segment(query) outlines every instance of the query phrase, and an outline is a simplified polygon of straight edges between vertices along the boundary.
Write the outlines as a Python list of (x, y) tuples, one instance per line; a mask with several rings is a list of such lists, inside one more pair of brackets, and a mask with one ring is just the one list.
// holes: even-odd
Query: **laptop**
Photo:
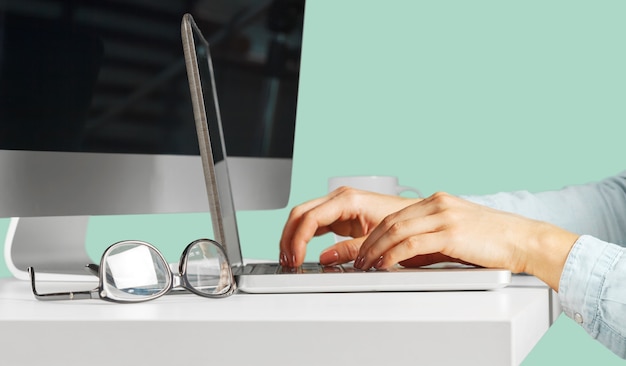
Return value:
[(507, 270), (479, 268), (475, 267), (405, 268), (399, 266), (383, 271), (362, 271), (354, 268), (352, 264), (325, 267), (317, 263), (306, 263), (298, 268), (283, 268), (277, 263), (244, 263), (239, 238), (232, 192), (226, 158), (226, 151), (209, 43), (202, 34), (190, 14), (184, 14), (181, 27), (184, 55), (198, 137), (202, 165), (204, 173), (215, 240), (225, 246), (239, 290), (248, 293), (349, 292), (393, 291), (432, 291), (487, 290), (505, 287), (510, 283), (511, 273)]

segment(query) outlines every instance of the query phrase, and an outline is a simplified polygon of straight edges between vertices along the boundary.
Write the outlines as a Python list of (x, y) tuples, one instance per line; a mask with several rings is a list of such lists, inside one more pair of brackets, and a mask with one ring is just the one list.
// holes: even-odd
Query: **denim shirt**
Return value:
[(567, 258), (559, 283), (559, 297), (564, 313), (584, 328), (588, 334), (622, 358), (626, 358), (626, 170), (620, 174), (596, 183), (566, 187), (560, 190), (537, 193), (531, 193), (523, 191), (482, 196), (464, 196), (468, 200), (497, 209), (515, 213), (531, 218), (551, 223), (570, 231), (581, 235), (572, 248)]

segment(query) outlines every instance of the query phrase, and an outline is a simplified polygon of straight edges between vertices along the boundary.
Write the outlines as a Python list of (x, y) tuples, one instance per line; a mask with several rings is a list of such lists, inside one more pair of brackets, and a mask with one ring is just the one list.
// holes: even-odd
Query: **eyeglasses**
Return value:
[(98, 274), (99, 286), (93, 290), (84, 291), (41, 294), (37, 292), (35, 284), (35, 271), (33, 267), (28, 267), (33, 294), (39, 300), (55, 300), (100, 299), (114, 302), (125, 303), (141, 302), (156, 299), (177, 288), (185, 289), (200, 296), (212, 298), (228, 297), (236, 291), (236, 283), (225, 250), (219, 243), (209, 239), (198, 239), (189, 244), (183, 252), (179, 264), (179, 273), (175, 275), (161, 253), (152, 245), (146, 242), (133, 240), (117, 242), (106, 249), (102, 256), (100, 265), (87, 265), (88, 269)]

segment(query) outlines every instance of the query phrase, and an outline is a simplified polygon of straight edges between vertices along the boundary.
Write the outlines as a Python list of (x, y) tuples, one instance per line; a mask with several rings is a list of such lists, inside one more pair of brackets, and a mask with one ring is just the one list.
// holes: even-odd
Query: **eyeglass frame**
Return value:
[[(47, 293), (43, 294), (36, 291), (36, 276), (34, 267), (28, 267), (28, 272), (30, 276), (32, 292), (36, 299), (42, 301), (74, 300), (89, 299), (101, 299), (107, 301), (118, 303), (135, 303), (153, 300), (171, 292), (177, 288), (181, 288), (197, 295), (209, 298), (223, 298), (228, 297), (236, 292), (237, 286), (233, 271), (225, 249), (221, 244), (214, 240), (202, 238), (194, 240), (186, 246), (181, 255), (177, 274), (173, 273), (168, 263), (161, 252), (154, 246), (147, 242), (139, 240), (125, 240), (117, 242), (109, 246), (104, 252), (101, 257), (100, 265), (88, 264), (85, 267), (90, 273), (97, 274), (99, 281), (98, 287), (91, 290)], [(105, 274), (103, 270), (104, 259), (108, 257), (108, 253), (119, 246), (133, 244), (146, 246), (153, 251), (164, 264), (167, 271), (168, 284), (157, 293), (145, 297), (134, 299), (124, 299), (112, 297), (104, 289)], [(224, 257), (228, 272), (228, 277), (230, 280), (230, 288), (225, 292), (214, 294), (210, 294), (197, 290), (191, 285), (187, 276), (187, 256), (191, 248), (198, 244), (203, 242), (207, 242), (217, 248)]]

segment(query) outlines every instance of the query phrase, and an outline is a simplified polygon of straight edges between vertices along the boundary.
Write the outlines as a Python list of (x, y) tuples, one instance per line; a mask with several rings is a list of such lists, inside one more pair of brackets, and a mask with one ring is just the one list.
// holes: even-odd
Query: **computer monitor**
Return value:
[(213, 59), (236, 209), (268, 209), (285, 207), (289, 196), (305, 0), (201, 0), (186, 8), (187, 2), (149, 2), (138, 0), (119, 2), (79, 2), (68, 0), (5, 0), (0, 7), (0, 217), (12, 217), (5, 243), (5, 259), (10, 271), (18, 278), (27, 278), (26, 267), (35, 265), (42, 279), (63, 279), (67, 273), (82, 273), (82, 266), (89, 262), (84, 245), (88, 216), (191, 212), (209, 212), (182, 52), (179, 24), (184, 13), (192, 13), (200, 27), (214, 45)]

